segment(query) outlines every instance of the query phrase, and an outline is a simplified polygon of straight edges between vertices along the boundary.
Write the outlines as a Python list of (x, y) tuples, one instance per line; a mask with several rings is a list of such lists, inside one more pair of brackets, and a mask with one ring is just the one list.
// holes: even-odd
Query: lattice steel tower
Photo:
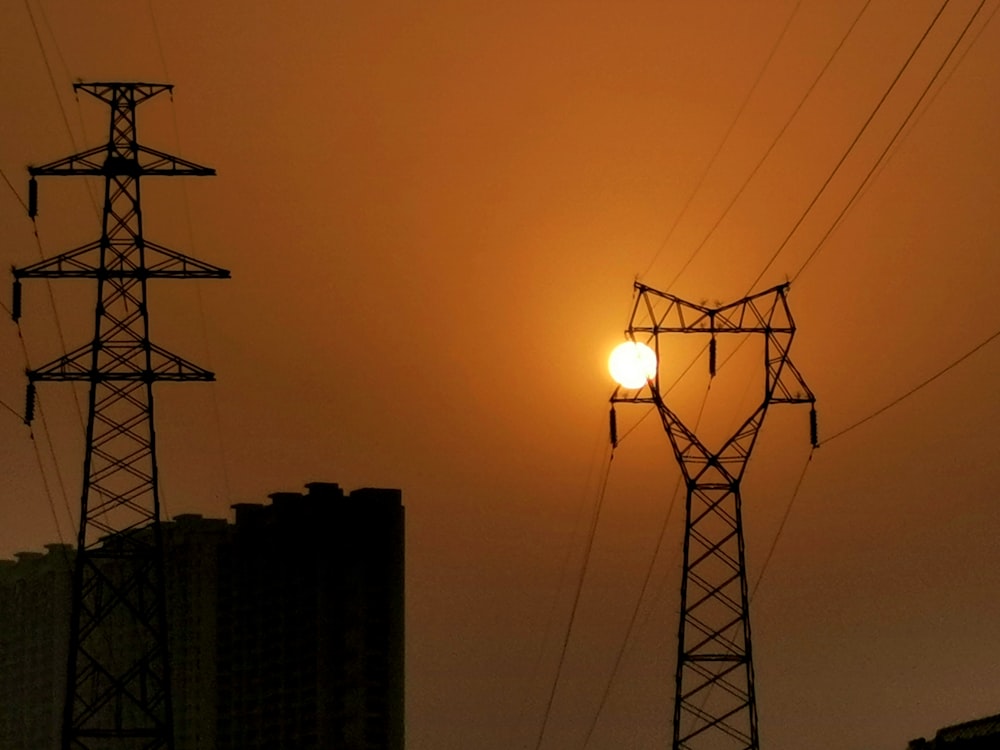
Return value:
[(104, 194), (101, 234), (97, 240), (35, 264), (14, 269), (14, 319), (20, 316), (21, 278), (96, 279), (97, 294), (92, 341), (28, 373), (29, 391), (26, 420), (30, 420), (37, 381), (76, 381), (90, 384), (77, 551), (74, 564), (68, 671), (61, 744), (63, 750), (173, 749), (173, 732), (165, 606), (164, 571), (153, 410), (153, 383), (164, 381), (210, 381), (214, 375), (151, 342), (146, 283), (151, 279), (229, 278), (229, 272), (144, 239), (139, 178), (146, 176), (210, 176), (214, 170), (138, 144), (136, 130), (136, 106), (173, 87), (162, 83), (78, 83), (73, 88), (97, 98), (111, 108), (108, 143), (38, 167), (29, 167), (29, 216), (37, 215), (37, 176), (86, 176), (103, 178)]
[[(787, 355), (795, 330), (786, 297), (786, 284), (718, 308), (707, 308), (636, 283), (636, 299), (626, 336), (653, 348), (659, 361), (661, 336), (669, 334), (701, 334), (709, 337), (709, 373), (715, 376), (717, 335), (756, 334), (763, 338), (765, 378), (761, 403), (717, 451), (707, 447), (664, 402), (657, 373), (640, 390), (617, 389), (611, 403), (650, 403), (657, 409), (686, 484), (686, 522), (684, 535), (672, 750), (756, 750), (759, 746), (741, 500), (741, 481), (768, 408), (775, 403), (807, 403), (814, 406), (810, 411), (811, 442), (817, 445), (814, 397)], [(612, 441), (616, 440), (612, 405)]]

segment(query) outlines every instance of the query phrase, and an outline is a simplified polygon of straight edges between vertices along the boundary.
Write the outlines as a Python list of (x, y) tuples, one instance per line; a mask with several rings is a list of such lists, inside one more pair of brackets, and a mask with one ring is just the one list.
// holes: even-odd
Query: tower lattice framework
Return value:
[(89, 384), (80, 516), (73, 576), (73, 595), (66, 694), (61, 739), (62, 750), (117, 750), (174, 748), (165, 602), (164, 569), (154, 423), (153, 383), (165, 381), (210, 381), (215, 375), (151, 342), (146, 283), (152, 279), (228, 278), (230, 272), (144, 239), (139, 178), (146, 176), (214, 176), (214, 170), (138, 144), (135, 108), (153, 97), (172, 90), (171, 85), (150, 83), (77, 83), (73, 89), (93, 96), (110, 107), (108, 143), (37, 167), (29, 167), (29, 216), (37, 215), (37, 176), (79, 176), (103, 178), (104, 196), (100, 238), (46, 260), (14, 270), (14, 319), (20, 316), (22, 278), (80, 278), (96, 280), (93, 340), (48, 363), (27, 372), (29, 393), (26, 420), (30, 421), (36, 383), (43, 381), (75, 381)]
[[(765, 377), (761, 401), (738, 429), (715, 450), (708, 448), (664, 401), (657, 372), (641, 390), (616, 389), (611, 403), (647, 403), (656, 407), (685, 481), (686, 505), (672, 735), (672, 750), (758, 750), (759, 744), (741, 497), (741, 482), (767, 411), (772, 404), (810, 403), (810, 430), (813, 447), (817, 444), (814, 396), (787, 355), (795, 330), (787, 299), (787, 283), (721, 307), (707, 308), (636, 282), (636, 299), (626, 336), (653, 348), (659, 362), (661, 337), (674, 334), (701, 334), (708, 337), (709, 373), (715, 375), (717, 337), (732, 334), (756, 334), (763, 339)], [(616, 439), (612, 410), (612, 440)]]

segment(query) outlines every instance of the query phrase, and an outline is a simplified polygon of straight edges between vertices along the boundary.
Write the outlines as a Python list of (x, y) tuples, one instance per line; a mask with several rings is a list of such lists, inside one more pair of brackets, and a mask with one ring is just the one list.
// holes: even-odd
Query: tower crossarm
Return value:
[(114, 177), (167, 176), (215, 176), (214, 168), (204, 166), (158, 150), (131, 143), (129, 149), (111, 148), (106, 145), (92, 148), (42, 165), (28, 167), (29, 175), (33, 178), (41, 176), (91, 176)]
[(114, 108), (121, 107), (123, 101), (130, 103), (133, 107), (162, 93), (172, 93), (173, 84), (146, 82), (105, 82), (89, 81), (75, 83), (73, 87), (74, 91), (87, 93)]
[(635, 282), (636, 297), (629, 329), (632, 336), (653, 335), (671, 333), (794, 333), (794, 327), (787, 304), (788, 284), (783, 284), (726, 305), (711, 307), (686, 301), (676, 296)]
[[(29, 278), (123, 278), (138, 279), (166, 278), (179, 279), (210, 278), (225, 279), (231, 277), (228, 270), (200, 260), (147, 240), (142, 243), (142, 255), (134, 251), (138, 249), (134, 238), (125, 237), (119, 239), (97, 240), (48, 259), (20, 268), (13, 268), (14, 280)], [(106, 251), (102, 264), (101, 251), (103, 246)]]
[(29, 381), (60, 381), (107, 382), (134, 381), (147, 382), (215, 381), (214, 373), (198, 366), (152, 343), (148, 344), (149, 355), (147, 360), (145, 348), (129, 341), (106, 342), (97, 348), (89, 343), (38, 368), (27, 370)]

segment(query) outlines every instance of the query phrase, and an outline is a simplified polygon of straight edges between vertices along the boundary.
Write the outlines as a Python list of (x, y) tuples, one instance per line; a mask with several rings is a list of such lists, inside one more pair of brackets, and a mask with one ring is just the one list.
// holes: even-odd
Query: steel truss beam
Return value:
[(660, 359), (661, 336), (677, 334), (697, 334), (709, 336), (709, 370), (715, 376), (716, 336), (731, 334), (754, 334), (763, 338), (764, 389), (759, 405), (718, 449), (709, 449), (663, 400), (658, 373), (638, 390), (617, 389), (610, 400), (614, 403), (649, 403), (656, 407), (686, 484), (686, 510), (672, 742), (672, 750), (758, 750), (759, 746), (742, 510), (741, 482), (769, 406), (776, 403), (810, 403), (811, 442), (816, 445), (814, 396), (787, 355), (796, 329), (787, 302), (787, 283), (730, 304), (713, 308), (695, 304), (636, 282), (636, 299), (626, 334), (629, 339), (650, 345)]
[(61, 741), (62, 750), (173, 750), (173, 729), (157, 466), (155, 446), (153, 384), (162, 381), (209, 381), (215, 375), (151, 342), (146, 288), (149, 279), (229, 278), (229, 272), (144, 239), (139, 178), (146, 176), (213, 176), (214, 170), (138, 144), (135, 109), (141, 103), (173, 88), (169, 85), (142, 83), (80, 83), (73, 87), (95, 97), (110, 107), (108, 143), (29, 170), (29, 215), (36, 216), (38, 176), (89, 176), (104, 179), (102, 230), (99, 239), (32, 265), (14, 269), (14, 319), (20, 316), (22, 278), (90, 278), (97, 282), (93, 340), (42, 366), (28, 371), (29, 411), (37, 381), (76, 381), (90, 384), (80, 517), (75, 561), (68, 672)]

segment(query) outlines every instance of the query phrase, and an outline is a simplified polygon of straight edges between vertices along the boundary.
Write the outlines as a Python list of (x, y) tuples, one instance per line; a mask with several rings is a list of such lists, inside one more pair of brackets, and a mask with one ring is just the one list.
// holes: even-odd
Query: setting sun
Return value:
[(630, 389), (636, 389), (641, 387), (656, 375), (657, 361), (656, 355), (652, 349), (645, 344), (632, 341), (626, 341), (616, 347), (612, 352), (609, 358), (608, 365), (610, 373), (614, 380), (624, 387)]

